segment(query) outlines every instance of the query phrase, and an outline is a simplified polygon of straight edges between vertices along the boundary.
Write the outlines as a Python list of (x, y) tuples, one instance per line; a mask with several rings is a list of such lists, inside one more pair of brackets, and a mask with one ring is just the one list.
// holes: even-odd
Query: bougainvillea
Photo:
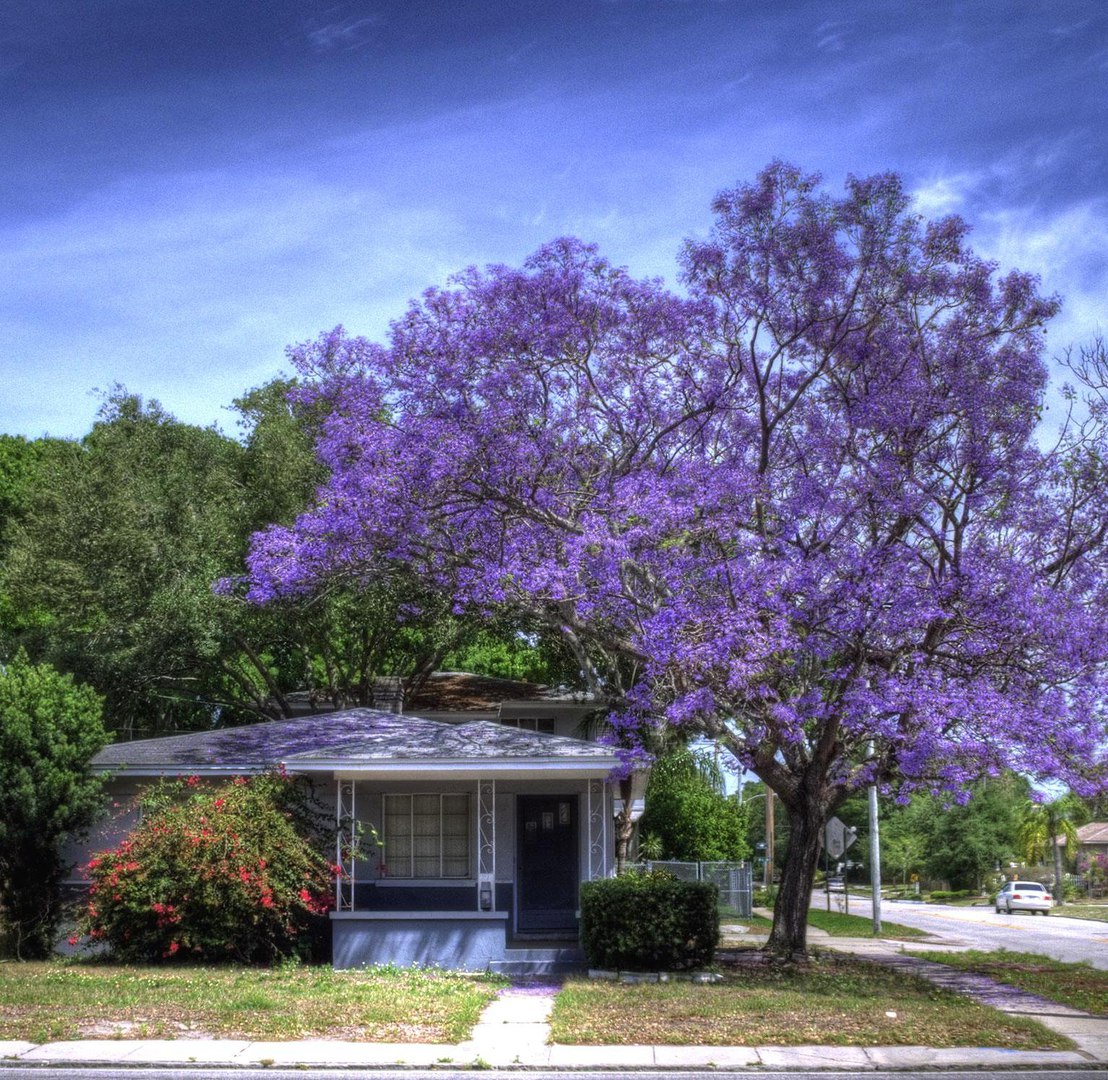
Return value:
[(1108, 883), (1108, 854), (1090, 854), (1081, 856), (1078, 860), (1078, 873), (1084, 880), (1086, 886), (1089, 890), (1096, 889), (1103, 889)]
[(90, 895), (72, 943), (84, 937), (91, 943), (106, 944), (117, 959), (140, 962), (178, 959), (265, 962), (301, 954), (310, 946), (312, 922), (333, 907), (332, 868), (322, 854), (325, 840), (303, 786), (285, 775), (271, 773), (208, 786), (194, 777), (160, 784), (142, 797), (143, 822), (113, 850), (98, 853), (89, 861)]
[(1037, 437), (1046, 386), (1042, 327), (1059, 306), (1025, 273), (1000, 274), (968, 248), (962, 220), (922, 221), (895, 175), (850, 180), (839, 198), (794, 167), (775, 163), (751, 183), (718, 196), (714, 232), (683, 250), (684, 296), (615, 268), (576, 240), (554, 241), (520, 267), (468, 271), (412, 306), (381, 346), (334, 331), (291, 352), (311, 397), (327, 414), (318, 449), (330, 473), (316, 506), (292, 526), (257, 536), (247, 565), (254, 600), (314, 590), (331, 578), (370, 581), (393, 564), (415, 565), (463, 610), (523, 609), (560, 631), (592, 689), (612, 699), (614, 737), (632, 765), (646, 756), (647, 728), (680, 724), (714, 737), (779, 795), (791, 832), (770, 947), (801, 952), (822, 824), (846, 795), (869, 783), (964, 790), (973, 778), (1005, 768), (1063, 779), (1081, 791), (1104, 782), (1105, 548), (1108, 518), (1098, 413), (1047, 451)]

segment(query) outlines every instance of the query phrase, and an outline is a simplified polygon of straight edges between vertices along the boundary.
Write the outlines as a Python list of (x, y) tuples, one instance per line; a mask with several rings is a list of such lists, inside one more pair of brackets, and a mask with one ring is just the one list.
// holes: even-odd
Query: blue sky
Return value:
[(0, 9), (0, 433), (79, 436), (91, 426), (101, 390), (117, 383), (160, 401), (182, 420), (235, 430), (229, 401), (285, 369), (283, 348), (337, 324), (378, 339), (409, 298), (470, 263), (517, 262), (552, 236), (578, 234), (636, 273), (675, 279), (675, 256), (683, 238), (709, 229), (711, 196), (780, 157), (821, 173), (837, 188), (845, 176), (893, 169), (902, 172), (925, 214), (959, 211), (973, 223), (975, 247), (1007, 267), (1035, 270), (1067, 303), (1048, 340), (1056, 350), (1108, 328), (1108, 9), (1103, 0), (997, 0), (958, 3), (891, 0), (602, 0), (427, 3), (401, 0), (6, 0)]

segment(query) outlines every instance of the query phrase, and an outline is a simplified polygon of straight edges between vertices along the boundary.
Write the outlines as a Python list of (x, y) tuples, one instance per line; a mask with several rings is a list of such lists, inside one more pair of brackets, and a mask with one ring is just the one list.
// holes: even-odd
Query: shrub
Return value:
[(754, 907), (773, 908), (775, 907), (778, 892), (777, 886), (773, 885), (767, 887), (754, 888), (752, 901)]
[(596, 968), (638, 970), (674, 970), (710, 964), (719, 939), (718, 888), (709, 882), (682, 882), (663, 872), (631, 872), (616, 878), (585, 882), (581, 891), (581, 941), (589, 965)]
[(1102, 888), (1108, 881), (1108, 854), (1098, 854), (1082, 854), (1078, 861), (1078, 872), (1084, 878), (1086, 889)]
[(196, 777), (157, 785), (141, 799), (144, 821), (114, 850), (100, 853), (89, 862), (90, 896), (72, 943), (83, 933), (93, 942), (106, 943), (117, 959), (142, 963), (171, 958), (265, 962), (306, 953), (314, 923), (333, 906), (332, 868), (321, 854), (325, 840), (321, 817), (314, 812), (303, 783), (276, 772), (204, 787)]
[(101, 721), (101, 701), (94, 691), (45, 665), (34, 665), (22, 651), (0, 668), (0, 950), (22, 959), (45, 958), (53, 948), (61, 915), (60, 888), (69, 868), (61, 856), (66, 840), (84, 835), (103, 805), (102, 782), (88, 771), (89, 760), (108, 740)]

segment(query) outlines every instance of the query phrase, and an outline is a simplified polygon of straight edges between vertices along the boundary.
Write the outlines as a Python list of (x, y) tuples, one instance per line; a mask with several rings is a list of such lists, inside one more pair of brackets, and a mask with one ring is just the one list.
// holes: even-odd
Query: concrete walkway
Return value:
[(0, 1064), (104, 1064), (122, 1066), (173, 1064), (237, 1067), (267, 1065), (288, 1067), (477, 1066), (536, 1069), (738, 1068), (872, 1071), (929, 1068), (947, 1069), (1087, 1067), (1108, 1064), (1108, 1021), (921, 959), (904, 956), (898, 942), (834, 938), (813, 931), (812, 943), (863, 956), (924, 978), (1008, 1013), (1031, 1017), (1075, 1041), (1076, 1051), (1012, 1051), (996, 1048), (862, 1047), (581, 1046), (549, 1045), (549, 1018), (559, 983), (552, 980), (518, 980), (487, 1007), (467, 1041), (454, 1045), (354, 1043), (333, 1041), (255, 1042), (228, 1040), (84, 1040), (37, 1045), (27, 1042), (0, 1042)]

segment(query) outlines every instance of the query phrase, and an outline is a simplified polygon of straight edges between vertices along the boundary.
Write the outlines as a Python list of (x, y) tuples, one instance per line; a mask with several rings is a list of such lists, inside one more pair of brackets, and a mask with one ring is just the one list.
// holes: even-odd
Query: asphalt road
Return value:
[[(449, 1069), (431, 1071), (414, 1069), (330, 1070), (236, 1069), (232, 1071), (188, 1067), (184, 1068), (127, 1068), (125, 1075), (129, 1080), (225, 1080), (229, 1075), (239, 1080), (334, 1080), (337, 1075), (344, 1080), (474, 1080), (475, 1072)], [(615, 1076), (632, 1076), (639, 1080), (691, 1080), (709, 1075), (715, 1080), (749, 1078), (751, 1072), (707, 1068), (699, 1070), (678, 1069), (672, 1070), (637, 1069), (594, 1071), (545, 1069), (535, 1070), (496, 1070), (544, 1080), (611, 1080)], [(1029, 1070), (962, 1070), (896, 1071), (894, 1080), (935, 1080), (937, 1075), (949, 1080), (1052, 1080), (1071, 1075), (1086, 1080), (1108, 1080), (1108, 1071), (1098, 1067), (1087, 1069)], [(119, 1069), (50, 1067), (47, 1071), (50, 1080), (89, 1080), (93, 1078), (119, 1078)], [(828, 1080), (829, 1073), (806, 1071), (770, 1072), (758, 1071), (758, 1080)], [(0, 1066), (0, 1076), (5, 1080), (43, 1080), (44, 1067)], [(839, 1071), (831, 1075), (839, 1077), (861, 1076), (862, 1074)], [(868, 1071), (863, 1075), (870, 1077), (884, 1075), (880, 1072)]]
[[(1108, 970), (1108, 922), (1072, 919), (1060, 915), (1065, 909), (1057, 909), (1048, 916), (1024, 913), (997, 915), (992, 907), (963, 907), (885, 900), (882, 905), (882, 920), (917, 928), (941, 937), (953, 944), (966, 945), (988, 950), (1004, 948), (1014, 951), (1039, 953), (1064, 962), (1088, 961), (1095, 967)], [(868, 917), (871, 913), (870, 898), (850, 896), (849, 913)], [(813, 893), (813, 907), (826, 908), (826, 896), (821, 890)], [(832, 893), (831, 910), (843, 910), (843, 894)]]

